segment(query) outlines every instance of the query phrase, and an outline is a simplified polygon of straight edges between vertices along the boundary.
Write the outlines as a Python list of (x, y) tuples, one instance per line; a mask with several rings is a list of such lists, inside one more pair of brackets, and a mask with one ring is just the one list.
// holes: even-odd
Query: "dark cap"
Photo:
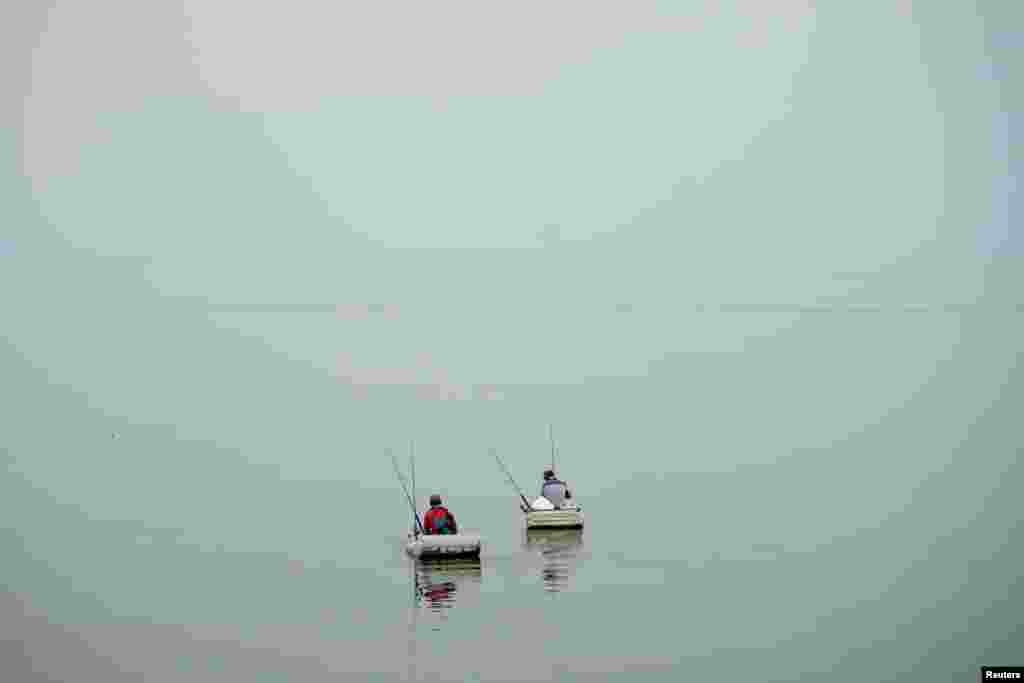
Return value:
[(431, 494), (429, 501), (431, 506), (440, 505), (442, 504), (442, 500), (440, 494)]
[(549, 469), (544, 471), (543, 475), (545, 479), (547, 479), (554, 478), (554, 474), (553, 470)]

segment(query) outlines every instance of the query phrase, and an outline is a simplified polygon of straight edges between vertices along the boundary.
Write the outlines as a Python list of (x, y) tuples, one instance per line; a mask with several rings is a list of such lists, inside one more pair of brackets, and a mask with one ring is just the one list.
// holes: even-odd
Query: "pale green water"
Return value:
[[(815, 315), (743, 354), (690, 354), (667, 360), (647, 378), (598, 380), (574, 388), (506, 387), (504, 401), (419, 402), (371, 394), (366, 401), (351, 401), (333, 379), (156, 298), (133, 309), (73, 303), (103, 299), (98, 277), (43, 315), (13, 306), (20, 334), (48, 335), (70, 355), (91, 353), (63, 373), (32, 366), (15, 345), (3, 349), (4, 394), (6, 471), (3, 484), (6, 665), (30, 680), (29, 665), (59, 680), (301, 680), (418, 675), (424, 680), (548, 680), (553, 674), (621, 673), (625, 681), (703, 677), (722, 667), (763, 680), (788, 680), (834, 670), (841, 680), (891, 680), (903, 671), (915, 679), (965, 680), (981, 662), (1015, 661), (1019, 648), (1020, 449), (1019, 314), (971, 313)], [(398, 544), (409, 519), (382, 448), (405, 454), (409, 435), (419, 438), (418, 479), (421, 506), (428, 490), (441, 489), (465, 527), (482, 531), (486, 540), (479, 576), (426, 574), (423, 584), (455, 583), (447, 607), (413, 606), (413, 573)], [(515, 503), (485, 447), (497, 443), (522, 484), (534, 490), (548, 453), (540, 405), (559, 397), (560, 469), (573, 485), (590, 521), (579, 548), (525, 548)], [(740, 325), (719, 314), (689, 314), (691, 325)], [(124, 406), (96, 405), (84, 386), (124, 398)], [(311, 313), (264, 324), (320, 326)], [(163, 423), (138, 420), (148, 409), (167, 413)], [(63, 272), (88, 264), (68, 255)]]
[[(97, 3), (19, 9), (0, 29), (11, 96), (0, 105), (0, 281), (0, 519), (0, 682), (158, 681), (483, 680), (974, 680), (979, 665), (1021, 663), (1021, 431), (1022, 271), (1017, 197), (1020, 3), (860, 3), (813, 9), (793, 3), (635, 4), (545, 11), (496, 4), (395, 14), (264, 5), (238, 14), (206, 3), (136, 10)], [(412, 566), (399, 547), (410, 520), (385, 450), (404, 455), (416, 439), (420, 506), (435, 489), (486, 543), (479, 567), (433, 570)], [(496, 446), (530, 494), (538, 488), (552, 420), (560, 443), (559, 468), (588, 514), (583, 536), (550, 543), (524, 538), (515, 499), (486, 449)]]

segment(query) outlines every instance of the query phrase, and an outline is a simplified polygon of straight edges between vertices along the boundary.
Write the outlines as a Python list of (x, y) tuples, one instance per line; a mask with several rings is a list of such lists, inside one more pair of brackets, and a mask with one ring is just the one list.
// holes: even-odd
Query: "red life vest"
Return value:
[(424, 529), (427, 534), (451, 534), (455, 533), (455, 521), (453, 515), (443, 506), (434, 506), (425, 514), (423, 522)]

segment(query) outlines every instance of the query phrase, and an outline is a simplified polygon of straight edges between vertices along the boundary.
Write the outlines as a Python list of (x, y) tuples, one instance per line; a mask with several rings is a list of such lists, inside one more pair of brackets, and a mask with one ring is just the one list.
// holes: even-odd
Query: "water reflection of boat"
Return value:
[(568, 587), (568, 581), (576, 559), (582, 548), (582, 529), (526, 529), (525, 534), (525, 546), (527, 550), (539, 553), (543, 561), (542, 576), (546, 590), (553, 592), (561, 591)]
[(479, 558), (460, 559), (416, 560), (414, 568), (414, 576), (417, 605), (427, 607), (434, 611), (454, 607), (457, 592), (467, 585), (478, 585), (482, 583), (482, 568)]

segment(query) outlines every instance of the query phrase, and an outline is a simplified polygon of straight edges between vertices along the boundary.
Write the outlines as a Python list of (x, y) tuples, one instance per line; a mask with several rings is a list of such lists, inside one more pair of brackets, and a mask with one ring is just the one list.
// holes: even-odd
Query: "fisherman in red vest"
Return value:
[(430, 498), (430, 509), (424, 514), (423, 525), (425, 533), (429, 535), (441, 534), (448, 535), (458, 533), (456, 521), (454, 517), (450, 511), (442, 505), (441, 495), (437, 494), (433, 494)]

